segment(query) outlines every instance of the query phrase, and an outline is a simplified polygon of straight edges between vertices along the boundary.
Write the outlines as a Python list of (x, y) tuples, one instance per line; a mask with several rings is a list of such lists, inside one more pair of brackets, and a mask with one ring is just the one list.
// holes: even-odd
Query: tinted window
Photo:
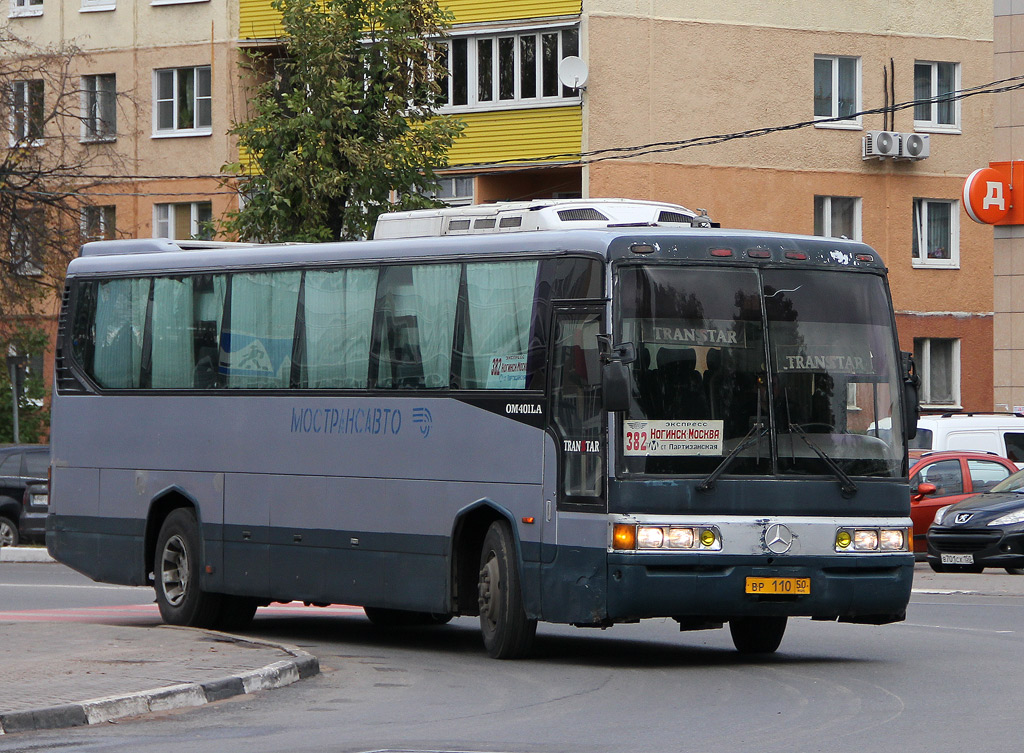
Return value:
[(973, 492), (981, 492), (986, 491), (1010, 475), (1010, 470), (1001, 464), (993, 461), (968, 459), (968, 471), (971, 478)]
[(14, 453), (4, 457), (0, 463), (0, 475), (7, 476), (19, 476), (21, 471), (21, 453)]
[(911, 488), (915, 490), (920, 483), (930, 483), (936, 486), (935, 496), (945, 496), (963, 493), (963, 482), (960, 462), (956, 459), (938, 461), (927, 465), (911, 479)]
[(1004, 432), (1004, 438), (1006, 449), (1006, 456), (1016, 463), (1024, 463), (1024, 433)]
[(38, 478), (44, 478), (47, 476), (49, 463), (49, 452), (29, 452), (25, 454), (25, 475), (29, 477)]

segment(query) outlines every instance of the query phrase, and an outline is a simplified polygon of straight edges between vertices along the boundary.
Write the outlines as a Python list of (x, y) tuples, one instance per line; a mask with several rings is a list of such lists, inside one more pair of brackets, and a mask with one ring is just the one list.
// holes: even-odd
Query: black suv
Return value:
[(26, 488), (31, 484), (46, 481), (50, 459), (50, 448), (45, 445), (15, 445), (0, 447), (0, 546), (16, 546), (22, 537), (18, 527), (22, 516), (22, 503)]

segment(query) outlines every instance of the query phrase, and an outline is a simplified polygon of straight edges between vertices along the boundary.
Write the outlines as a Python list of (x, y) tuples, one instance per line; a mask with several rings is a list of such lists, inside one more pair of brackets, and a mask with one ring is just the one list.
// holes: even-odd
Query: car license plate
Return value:
[(809, 578), (781, 578), (747, 577), (746, 582), (745, 592), (749, 594), (794, 595), (809, 595), (811, 582)]
[(941, 563), (948, 565), (974, 565), (974, 559), (973, 554), (957, 554), (941, 553)]

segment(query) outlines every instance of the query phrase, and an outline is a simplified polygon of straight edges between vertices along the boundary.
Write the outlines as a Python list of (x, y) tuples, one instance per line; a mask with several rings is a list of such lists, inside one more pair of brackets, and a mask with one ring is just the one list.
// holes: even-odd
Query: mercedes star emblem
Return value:
[(787, 526), (780, 524), (774, 524), (765, 529), (764, 538), (764, 543), (768, 550), (775, 554), (782, 554), (788, 552), (792, 545), (794, 538), (793, 534)]

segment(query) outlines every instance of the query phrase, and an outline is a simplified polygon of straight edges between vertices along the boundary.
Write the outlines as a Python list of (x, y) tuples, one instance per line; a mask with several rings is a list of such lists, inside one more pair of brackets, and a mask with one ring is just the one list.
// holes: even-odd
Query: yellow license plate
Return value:
[(811, 582), (809, 578), (781, 578), (747, 577), (745, 590), (747, 594), (794, 595), (809, 595)]

